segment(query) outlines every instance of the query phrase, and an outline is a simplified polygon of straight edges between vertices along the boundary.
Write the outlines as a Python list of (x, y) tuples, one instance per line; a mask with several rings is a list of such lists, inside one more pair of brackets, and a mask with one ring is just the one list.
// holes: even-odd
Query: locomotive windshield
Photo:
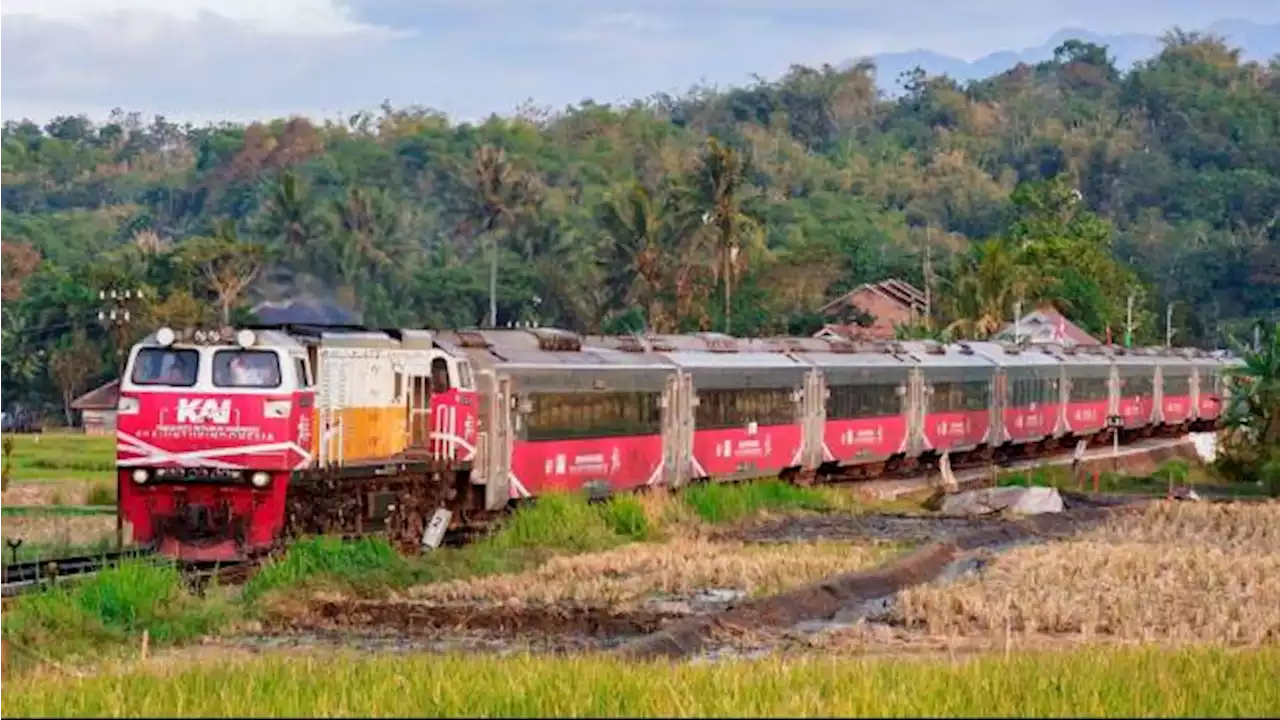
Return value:
[(191, 387), (196, 383), (199, 360), (199, 353), (192, 349), (143, 348), (136, 354), (132, 376), (132, 382), (138, 385), (160, 385), (180, 387)]
[(214, 353), (213, 364), (213, 384), (220, 387), (255, 388), (276, 388), (281, 384), (281, 371), (278, 357), (275, 352), (256, 350), (220, 350)]

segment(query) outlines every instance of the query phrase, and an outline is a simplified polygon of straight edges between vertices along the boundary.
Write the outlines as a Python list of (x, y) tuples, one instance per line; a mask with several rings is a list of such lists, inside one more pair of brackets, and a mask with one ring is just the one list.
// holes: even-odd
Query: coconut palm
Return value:
[(1015, 302), (1033, 302), (1049, 297), (1057, 282), (1039, 273), (1035, 268), (1022, 263), (1017, 250), (998, 238), (975, 243), (969, 250), (958, 258), (949, 293), (944, 303), (949, 315), (953, 320), (944, 332), (952, 336), (985, 339), (1000, 331), (1013, 317)]

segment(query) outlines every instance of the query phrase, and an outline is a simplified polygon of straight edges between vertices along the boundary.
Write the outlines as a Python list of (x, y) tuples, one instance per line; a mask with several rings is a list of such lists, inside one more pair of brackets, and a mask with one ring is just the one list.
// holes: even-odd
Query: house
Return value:
[[(1051, 306), (1046, 306), (1019, 318), (1016, 337), (1026, 343), (1055, 343), (1067, 346), (1099, 346), (1101, 342), (1073, 323)], [(998, 341), (1011, 343), (1015, 341), (1015, 323), (1009, 323), (991, 339)]]
[[(924, 293), (910, 284), (894, 278), (879, 282), (863, 284), (822, 307), (819, 312), (833, 320), (814, 335), (821, 338), (842, 338), (854, 340), (891, 340), (895, 338), (896, 327), (916, 324), (924, 317), (926, 304)], [(850, 316), (864, 315), (870, 318), (869, 324), (849, 322)]]
[(82, 425), (86, 434), (93, 435), (114, 435), (116, 430), (116, 414), (119, 397), (120, 380), (116, 379), (84, 394), (71, 403), (71, 408), (81, 413)]

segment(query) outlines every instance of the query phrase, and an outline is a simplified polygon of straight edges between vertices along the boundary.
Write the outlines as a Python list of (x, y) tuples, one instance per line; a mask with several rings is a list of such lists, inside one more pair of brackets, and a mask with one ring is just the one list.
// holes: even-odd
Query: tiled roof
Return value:
[(865, 283), (824, 305), (820, 311), (824, 312), (841, 305), (847, 305), (852, 297), (858, 293), (867, 290), (881, 295), (909, 309), (923, 309), (925, 301), (924, 293), (910, 284), (895, 278), (890, 278), (876, 283)]
[(71, 403), (71, 408), (75, 410), (104, 410), (117, 408), (120, 382), (118, 379), (109, 382), (80, 396)]

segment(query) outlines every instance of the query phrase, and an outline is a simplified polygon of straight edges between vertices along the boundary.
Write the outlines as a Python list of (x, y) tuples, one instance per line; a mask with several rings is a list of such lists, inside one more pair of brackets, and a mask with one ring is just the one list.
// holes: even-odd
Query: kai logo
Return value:
[(229, 423), (231, 418), (231, 402), (228, 398), (223, 400), (182, 398), (178, 401), (176, 422), (183, 424), (203, 424), (208, 423), (220, 425), (225, 425)]

